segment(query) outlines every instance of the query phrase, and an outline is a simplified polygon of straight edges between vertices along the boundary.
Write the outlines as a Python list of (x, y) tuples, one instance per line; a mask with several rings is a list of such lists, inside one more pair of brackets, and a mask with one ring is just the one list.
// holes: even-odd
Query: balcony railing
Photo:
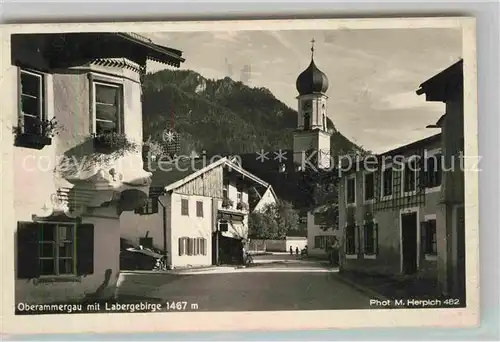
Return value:
[(249, 206), (248, 203), (244, 202), (238, 202), (234, 205), (234, 201), (228, 198), (224, 198), (222, 202), (221, 208), (226, 210), (237, 211), (245, 212), (249, 210)]

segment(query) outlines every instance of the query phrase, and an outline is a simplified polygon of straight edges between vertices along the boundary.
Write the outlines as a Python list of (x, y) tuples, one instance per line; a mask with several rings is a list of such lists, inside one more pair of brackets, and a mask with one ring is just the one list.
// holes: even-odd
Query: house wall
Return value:
[[(364, 203), (364, 172), (358, 170), (355, 174), (356, 184), (356, 190), (355, 194), (356, 206), (350, 210), (354, 210), (355, 224), (361, 228), (356, 231), (356, 255), (345, 255), (345, 228), (347, 224), (347, 215), (345, 181), (346, 175), (341, 179), (339, 195), (339, 235), (341, 243), (341, 265), (342, 269), (376, 274), (397, 275), (402, 273), (400, 216), (402, 210), (417, 211), (418, 220), (417, 231), (418, 274), (427, 277), (437, 278), (437, 266), (438, 262), (436, 257), (427, 257), (421, 254), (420, 227), (420, 222), (424, 221), (427, 215), (436, 215), (436, 225), (440, 225), (442, 210), (439, 204), (441, 199), (440, 188), (426, 190), (425, 204), (416, 207), (411, 205), (377, 210), (369, 209), (373, 202)], [(366, 256), (363, 252), (364, 240), (363, 223), (365, 214), (367, 210), (371, 212), (375, 221), (378, 225), (378, 252), (376, 256)], [(438, 143), (429, 146), (428, 151), (440, 146)]]
[(325, 248), (315, 248), (315, 236), (335, 236), (340, 242), (341, 235), (342, 233), (339, 229), (335, 230), (330, 227), (326, 231), (322, 230), (320, 225), (316, 225), (314, 222), (314, 212), (307, 212), (307, 240), (308, 252), (310, 255), (321, 256), (327, 256)]
[[(148, 232), (148, 237), (153, 238), (153, 247), (163, 251), (164, 247), (163, 216), (163, 208), (160, 203), (158, 206), (158, 213), (147, 215), (140, 215), (132, 211), (123, 212), (120, 216), (121, 237), (129, 241), (134, 245), (138, 245), (140, 238), (144, 238)], [(166, 196), (160, 196), (159, 200), (166, 208), (167, 214), (166, 218), (167, 232), (167, 244), (168, 242), (168, 230), (170, 222), (170, 195)]]
[(268, 188), (265, 192), (262, 197), (257, 204), (254, 209), (254, 211), (258, 212), (263, 210), (269, 205), (278, 203), (272, 191)]
[[(214, 224), (211, 211), (212, 205), (212, 198), (204, 196), (187, 196), (173, 192), (171, 196), (171, 203), (169, 231), (171, 250), (169, 260), (170, 266), (177, 267), (200, 266), (207, 266), (212, 264), (212, 227)], [(195, 255), (189, 256), (187, 255), (179, 256), (179, 237), (198, 238), (206, 238), (206, 255)], [(181, 199), (185, 198), (189, 200), (189, 216), (181, 216)], [(202, 201), (204, 206), (204, 218), (196, 217), (196, 201)]]
[[(234, 222), (233, 225), (230, 224), (227, 232), (222, 232), (222, 235), (233, 238), (237, 238), (248, 239), (248, 210), (240, 210), (236, 209), (237, 201), (237, 190), (236, 181), (230, 179), (228, 189), (228, 198), (233, 201), (233, 205), (230, 211), (231, 211), (243, 214), (243, 219), (242, 223)], [(244, 187), (242, 190), (242, 202), (249, 204), (248, 203), (248, 188)], [(218, 208), (223, 210), (227, 210), (222, 207), (222, 200), (219, 200), (219, 204)]]
[[(15, 303), (34, 303), (76, 302), (90, 297), (108, 299), (114, 297), (117, 282), (119, 275), (120, 227), (116, 213), (116, 207), (94, 209), (92, 216), (82, 216), (82, 223), (94, 224), (94, 240), (93, 253), (94, 265), (92, 274), (67, 278), (50, 277), (35, 279), (15, 279)], [(16, 211), (16, 221), (30, 221), (32, 212), (37, 209), (32, 206), (24, 206)], [(17, 250), (15, 247), (14, 251), (16, 269), (17, 267)], [(106, 278), (106, 273), (111, 271), (109, 279)]]
[[(230, 180), (228, 190), (228, 198), (232, 200), (234, 204), (234, 208), (236, 208), (237, 200), (237, 195), (238, 189), (237, 191), (236, 181), (232, 180)], [(248, 204), (248, 190), (245, 186), (242, 190), (242, 200), (243, 202)]]
[(286, 244), (285, 249), (285, 251), (289, 251), (291, 246), (294, 253), (295, 253), (297, 247), (299, 249), (299, 253), (302, 249), (304, 249), (307, 244), (308, 246), (308, 239), (304, 237), (305, 238), (299, 237), (287, 237), (285, 240)]
[(458, 94), (453, 94), (446, 104), (446, 116), (443, 123), (442, 134), (443, 156), (448, 163), (446, 167), (450, 170), (443, 173), (443, 185), (441, 195), (442, 202), (437, 230), (438, 252), (438, 282), (443, 293), (463, 296), (465, 291), (465, 233), (463, 229), (457, 229), (455, 213), (457, 207), (464, 205), (465, 182), (464, 173), (460, 165), (459, 152), (463, 151), (464, 127), (463, 98)]
[(188, 195), (195, 195), (211, 197), (218, 198), (222, 198), (223, 166), (221, 165), (208, 171), (199, 177), (197, 177), (176, 189), (176, 193)]
[[(142, 141), (142, 116), (138, 75), (130, 70), (103, 68), (88, 65), (71, 71), (65, 70), (55, 71), (52, 75), (46, 74), (44, 78), (45, 98), (45, 111), (47, 119), (56, 118), (63, 128), (58, 135), (52, 138), (52, 144), (40, 150), (14, 146), (14, 137), (12, 129), (18, 125), (18, 102), (19, 94), (18, 67), (11, 65), (3, 73), (2, 83), (6, 84), (4, 96), (11, 101), (4, 101), (2, 133), (2, 142), (3, 160), (6, 167), (2, 169), (3, 217), (5, 226), (3, 242), (10, 246), (15, 246), (17, 221), (31, 221), (32, 215), (45, 216), (55, 208), (52, 198), (58, 188), (70, 185), (62, 176), (53, 172), (64, 154), (71, 150), (81, 157), (92, 151), (83, 143), (90, 133), (90, 86), (88, 73), (104, 69), (108, 73), (114, 73), (119, 77), (127, 77), (120, 80), (124, 86), (124, 100), (125, 133), (132, 138)], [(94, 292), (103, 283), (105, 270), (111, 269), (111, 278), (100, 296), (112, 296), (119, 269), (119, 218), (113, 214), (117, 211), (113, 205), (107, 208), (97, 209), (83, 218), (83, 223), (94, 223), (94, 273), (71, 282), (63, 281), (59, 278), (56, 282), (39, 284), (37, 280), (15, 280), (15, 299), (19, 302), (50, 302), (69, 299), (74, 301)], [(142, 168), (142, 161), (133, 167)], [(15, 255), (13, 266), (18, 267)], [(7, 45), (5, 51), (11, 53)], [(34, 55), (39, 52), (31, 51)], [(4, 59), (9, 60), (9, 56)]]

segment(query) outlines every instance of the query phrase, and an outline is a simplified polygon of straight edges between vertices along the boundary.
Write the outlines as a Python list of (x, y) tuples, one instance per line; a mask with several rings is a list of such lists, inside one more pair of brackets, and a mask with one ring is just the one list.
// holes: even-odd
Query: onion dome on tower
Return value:
[(318, 69), (314, 62), (314, 39), (310, 42), (312, 43), (311, 52), (311, 62), (307, 69), (302, 72), (298, 77), (296, 83), (296, 87), (300, 95), (304, 95), (316, 93), (326, 93), (328, 86), (328, 78), (322, 71)]

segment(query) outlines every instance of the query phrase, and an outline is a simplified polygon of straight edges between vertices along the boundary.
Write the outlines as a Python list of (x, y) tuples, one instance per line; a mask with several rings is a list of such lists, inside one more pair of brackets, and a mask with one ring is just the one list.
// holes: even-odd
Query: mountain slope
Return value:
[[(209, 154), (239, 154), (256, 152), (262, 149), (268, 151), (292, 148), (292, 132), (296, 128), (297, 112), (280, 101), (266, 88), (251, 88), (240, 82), (236, 82), (228, 78), (217, 80), (206, 79), (196, 72), (189, 70), (163, 70), (152, 74), (148, 74), (143, 85), (143, 108), (144, 136), (161, 141), (162, 131), (173, 124), (175, 129), (181, 135), (181, 153), (188, 154), (193, 150), (200, 152), (205, 151)], [(362, 150), (338, 132), (329, 118), (327, 127), (333, 131), (331, 140), (332, 154), (337, 155)]]

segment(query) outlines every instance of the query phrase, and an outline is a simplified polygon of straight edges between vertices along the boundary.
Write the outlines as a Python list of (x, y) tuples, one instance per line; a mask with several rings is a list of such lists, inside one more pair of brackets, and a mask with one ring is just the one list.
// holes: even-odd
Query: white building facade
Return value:
[[(119, 213), (142, 206), (148, 195), (152, 175), (143, 169), (140, 147), (142, 139), (141, 79), (145, 65), (139, 64), (152, 54), (165, 63), (178, 66), (183, 61), (181, 57), (136, 35), (121, 33), (69, 34), (44, 34), (12, 35), (9, 48), (11, 64), (3, 74), (6, 87), (2, 147), (5, 166), (2, 171), (3, 189), (3, 215), (5, 227), (13, 227), (4, 231), (4, 244), (14, 245), (15, 285), (15, 302), (20, 303), (55, 303), (113, 298), (119, 271)], [(136, 48), (135, 54), (121, 50), (118, 46)], [(118, 144), (111, 143), (109, 137), (118, 138)]]

